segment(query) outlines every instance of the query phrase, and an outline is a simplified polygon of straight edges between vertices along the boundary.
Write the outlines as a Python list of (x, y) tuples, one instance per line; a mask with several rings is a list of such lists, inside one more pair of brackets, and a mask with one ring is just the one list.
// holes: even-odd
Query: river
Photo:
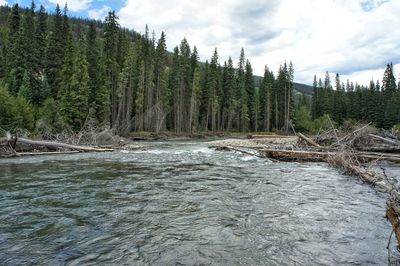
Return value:
[(238, 265), (383, 264), (387, 263), (386, 245), (392, 228), (384, 217), (386, 196), (353, 177), (340, 174), (337, 170), (322, 163), (275, 163), (262, 159), (234, 153), (214, 151), (201, 142), (151, 142), (148, 150), (110, 153), (87, 153), (66, 155), (26, 157), (0, 160), (0, 265), (38, 264), (62, 265), (101, 264), (160, 265)]

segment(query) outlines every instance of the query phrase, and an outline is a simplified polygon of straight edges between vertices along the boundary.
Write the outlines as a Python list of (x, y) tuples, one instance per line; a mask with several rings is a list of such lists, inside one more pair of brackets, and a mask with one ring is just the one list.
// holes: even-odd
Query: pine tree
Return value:
[(382, 89), (385, 95), (389, 97), (390, 97), (395, 93), (396, 89), (396, 80), (393, 73), (393, 67), (392, 63), (388, 64), (387, 64), (382, 81)]
[(238, 102), (236, 97), (235, 88), (235, 72), (232, 59), (229, 56), (228, 62), (225, 69), (225, 73), (223, 81), (223, 86), (224, 96), (226, 115), (227, 116), (226, 129), (228, 131), (232, 130), (233, 123), (235, 119), (237, 107), (236, 107)]
[(31, 79), (31, 75), (28, 74), (28, 71), (25, 70), (22, 83), (18, 93), (18, 95), (25, 98), (26, 100), (31, 101), (32, 97)]
[(250, 61), (246, 59), (245, 74), (245, 83), (247, 98), (248, 96), (247, 103), (247, 109), (249, 110), (249, 114), (250, 122), (249, 126), (252, 130), (256, 131), (257, 123), (255, 116), (256, 116), (256, 112), (258, 112), (258, 110), (256, 110), (255, 101), (256, 101), (255, 94), (255, 85), (252, 67)]
[(67, 45), (65, 53), (65, 56), (61, 72), (61, 82), (59, 91), (57, 97), (59, 99), (60, 113), (65, 123), (75, 127), (73, 124), (74, 123), (72, 114), (76, 111), (73, 110), (72, 93), (73, 90), (71, 80), (74, 74), (75, 52), (74, 47), (72, 41), (72, 37), (70, 36), (67, 41)]
[(105, 60), (107, 75), (107, 83), (109, 84), (111, 93), (111, 127), (115, 123), (117, 116), (118, 109), (117, 90), (118, 80), (119, 68), (117, 60), (118, 42), (118, 36), (120, 27), (118, 23), (118, 18), (114, 11), (108, 13), (108, 15), (105, 20), (104, 39), (104, 50)]
[(134, 62), (135, 64), (134, 51), (132, 46), (128, 53), (123, 67), (119, 77), (118, 98), (118, 111), (117, 118), (114, 124), (114, 128), (117, 129), (118, 134), (125, 135), (130, 132), (132, 124), (131, 125), (131, 121), (134, 105), (133, 107), (134, 93), (134, 84), (135, 80), (134, 76), (135, 68)]
[(35, 46), (37, 58), (36, 56), (37, 61), (34, 63), (38, 65), (41, 75), (43, 75), (45, 67), (46, 45), (46, 39), (48, 31), (47, 20), (47, 14), (44, 7), (41, 5), (37, 15), (35, 31), (36, 30), (35, 38), (36, 46), (36, 48)]
[(97, 75), (96, 84), (97, 82), (96, 91), (93, 101), (94, 101), (92, 105), (94, 109), (95, 118), (99, 126), (102, 127), (106, 126), (109, 127), (111, 107), (110, 98), (110, 88), (107, 77), (107, 72), (106, 68), (105, 59), (101, 55), (98, 61), (99, 63), (97, 67)]
[(190, 101), (189, 119), (189, 123), (190, 133), (193, 133), (199, 126), (199, 110), (201, 93), (201, 83), (200, 79), (201, 77), (200, 70), (198, 65), (198, 61), (199, 59), (197, 49), (195, 45), (191, 56), (191, 69), (195, 72), (193, 72), (191, 92)]
[(218, 54), (217, 49), (215, 49), (212, 57), (210, 63), (210, 68), (209, 91), (209, 101), (208, 105), (210, 117), (209, 123), (208, 124), (210, 125), (209, 129), (214, 132), (215, 131), (219, 128), (218, 117), (220, 104), (219, 89), (219, 69)]
[(75, 50), (72, 47), (72, 43), (67, 44), (68, 46), (68, 51), (67, 51), (63, 69), (63, 76), (62, 89), (60, 108), (65, 121), (68, 124), (76, 131), (80, 130), (83, 127), (88, 115), (88, 109), (89, 89), (90, 91), (89, 83), (88, 66), (86, 58), (86, 49), (84, 40), (81, 38)]
[(203, 130), (207, 130), (208, 128), (209, 114), (209, 102), (210, 96), (209, 89), (210, 69), (210, 65), (207, 59), (201, 72), (201, 101), (199, 113), (200, 113), (199, 122), (200, 120), (201, 127)]
[(23, 62), (22, 43), (21, 32), (20, 28), (21, 20), (20, 12), (18, 4), (15, 4), (12, 9), (9, 16), (8, 21), (9, 30), (8, 37), (8, 41), (6, 59), (7, 64), (6, 71), (7, 82), (9, 86), (10, 91), (13, 96), (17, 95), (20, 87), (22, 83), (23, 77), (25, 71)]
[(155, 130), (158, 134), (160, 130), (166, 128), (166, 109), (168, 108), (167, 103), (168, 94), (167, 87), (167, 70), (166, 66), (167, 62), (167, 54), (166, 41), (164, 32), (162, 32), (157, 44), (155, 59), (154, 73), (155, 81), (155, 100), (154, 100), (156, 108), (155, 113)]
[(191, 98), (191, 90), (192, 84), (193, 72), (191, 68), (191, 51), (190, 46), (185, 37), (181, 43), (179, 47), (180, 52), (179, 63), (180, 81), (178, 89), (178, 95), (177, 99), (178, 103), (178, 116), (177, 118), (178, 132), (190, 132), (189, 119), (190, 102), (186, 101)]
[(91, 21), (89, 25), (89, 29), (87, 33), (87, 39), (86, 37), (87, 43), (86, 48), (87, 48), (86, 52), (86, 56), (88, 64), (88, 71), (90, 83), (90, 91), (89, 102), (92, 103), (94, 102), (96, 95), (96, 91), (98, 88), (98, 68), (100, 53), (97, 42), (97, 33), (95, 21)]
[(143, 131), (143, 113), (144, 113), (143, 109), (144, 105), (145, 75), (145, 65), (144, 61), (141, 61), (139, 69), (138, 88), (136, 92), (135, 103), (135, 127), (136, 131)]
[(45, 70), (48, 81), (51, 91), (51, 95), (54, 99), (58, 99), (59, 92), (61, 85), (62, 79), (62, 75), (61, 71), (63, 67), (64, 60), (67, 48), (66, 45), (68, 41), (69, 34), (65, 35), (63, 30), (64, 28), (63, 23), (63, 19), (59, 5), (57, 5), (53, 20), (53, 24), (51, 26), (51, 30), (48, 37), (46, 52), (46, 65)]
[(245, 83), (245, 57), (244, 50), (242, 47), (238, 66), (237, 83), (237, 90), (239, 97), (239, 114), (238, 128), (243, 132), (248, 131), (249, 127), (250, 119), (250, 111), (248, 108), (248, 96)]
[[(40, 86), (41, 88), (41, 72), (39, 64), (40, 59), (38, 58), (37, 49), (34, 18), (35, 16), (35, 5), (33, 1), (31, 7), (25, 14), (22, 23), (21, 32), (22, 52), (21, 50), (23, 61), (21, 62), (23, 65), (24, 71), (29, 77), (30, 82), (29, 87), (31, 91), (29, 93), (29, 98), (27, 98), (32, 104), (36, 105), (41, 103)], [(27, 87), (25, 85), (25, 90)]]
[(319, 99), (320, 101), (317, 79), (316, 75), (314, 75), (313, 86), (313, 95), (312, 100), (311, 115), (313, 119), (317, 118), (318, 117), (317, 115), (319, 112)]
[(334, 121), (341, 123), (346, 116), (346, 112), (345, 99), (341, 83), (339, 74), (337, 73), (335, 77), (335, 83), (336, 89), (333, 93), (333, 100), (332, 117)]
[(382, 126), (388, 128), (394, 125), (400, 121), (398, 101), (398, 93), (396, 85), (396, 80), (393, 73), (393, 67), (392, 63), (387, 64), (382, 81), (382, 87), (384, 106), (385, 106), (384, 110), (384, 116)]
[(273, 72), (269, 70), (267, 66), (265, 66), (264, 75), (260, 87), (260, 102), (261, 106), (260, 108), (262, 116), (262, 122), (263, 120), (262, 126), (263, 130), (267, 131), (271, 131), (271, 125), (272, 103), (272, 98), (271, 100), (272, 94), (274, 81), (274, 77)]
[(200, 69), (197, 67), (195, 67), (195, 72), (194, 72), (192, 88), (192, 93), (190, 103), (190, 119), (189, 117), (191, 131), (189, 132), (193, 133), (199, 126), (199, 111), (201, 92), (201, 80)]

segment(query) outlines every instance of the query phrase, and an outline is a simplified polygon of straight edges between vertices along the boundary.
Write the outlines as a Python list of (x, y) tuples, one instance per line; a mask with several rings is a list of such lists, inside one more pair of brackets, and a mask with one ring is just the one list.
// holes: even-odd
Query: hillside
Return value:
[(307, 94), (312, 95), (313, 93), (314, 88), (312, 86), (300, 83), (294, 82), (294, 84), (295, 90), (296, 90), (303, 93)]
[[(313, 87), (305, 84), (294, 82), (294, 87), (297, 92), (304, 93), (310, 95), (314, 94), (313, 93)], [(258, 84), (260, 83), (263, 77), (255, 75), (254, 78), (255, 83)]]

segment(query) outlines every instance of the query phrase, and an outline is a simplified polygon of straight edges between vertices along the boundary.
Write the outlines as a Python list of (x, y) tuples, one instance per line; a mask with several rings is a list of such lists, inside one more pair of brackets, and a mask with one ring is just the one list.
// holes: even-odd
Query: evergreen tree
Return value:
[(25, 71), (23, 61), (21, 30), (21, 19), (20, 12), (18, 4), (15, 4), (12, 9), (9, 16), (8, 21), (9, 32), (8, 35), (8, 41), (6, 59), (7, 64), (6, 71), (7, 82), (9, 86), (10, 91), (13, 95), (17, 95), (20, 87), (22, 83), (23, 77)]
[(86, 49), (84, 40), (80, 39), (76, 49), (73, 49), (71, 41), (67, 45), (68, 49), (64, 63), (63, 70), (63, 76), (62, 89), (60, 108), (65, 122), (71, 126), (76, 131), (80, 130), (83, 126), (87, 118), (88, 114), (89, 84), (88, 66), (86, 58)]
[(313, 86), (313, 96), (312, 101), (311, 114), (313, 119), (317, 118), (318, 117), (319, 109), (319, 99), (320, 101), (318, 86), (317, 79), (316, 75), (314, 75)]
[(19, 90), (18, 95), (25, 98), (26, 100), (31, 101), (32, 97), (31, 79), (31, 75), (28, 74), (28, 71), (25, 71), (23, 78), (23, 80), (21, 86)]
[(225, 105), (224, 110), (226, 110), (226, 118), (227, 116), (226, 128), (228, 131), (232, 130), (232, 125), (235, 120), (235, 116), (237, 115), (237, 109), (238, 101), (236, 97), (235, 88), (235, 72), (232, 59), (229, 56), (228, 62), (225, 69), (225, 74), (223, 79), (223, 83), (224, 99)]
[[(207, 59), (202, 70), (201, 75), (201, 98), (200, 111), (199, 109), (200, 115), (199, 119), (201, 126), (202, 130), (207, 130), (208, 128), (209, 114), (209, 103), (210, 95), (209, 91), (210, 69), (210, 65), (208, 61)], [(173, 73), (172, 71), (171, 76), (171, 78)]]
[(170, 73), (169, 77), (168, 86), (170, 92), (170, 96), (168, 100), (170, 104), (172, 109), (167, 118), (167, 124), (169, 129), (173, 129), (177, 130), (178, 118), (179, 114), (178, 113), (179, 109), (177, 100), (179, 99), (179, 87), (180, 81), (179, 52), (179, 48), (176, 46), (173, 51), (172, 60), (172, 64)]
[(198, 65), (198, 61), (199, 59), (197, 49), (195, 45), (191, 56), (191, 69), (195, 72), (193, 72), (191, 92), (190, 103), (189, 119), (189, 123), (190, 133), (193, 133), (199, 126), (199, 112), (201, 93), (201, 78), (200, 69)]
[(111, 127), (115, 122), (117, 117), (118, 107), (117, 89), (118, 81), (119, 68), (117, 60), (118, 42), (118, 36), (120, 27), (118, 23), (118, 18), (114, 11), (108, 13), (108, 15), (105, 20), (104, 39), (104, 47), (105, 63), (107, 74), (107, 82), (110, 87), (111, 96)]
[(387, 64), (382, 81), (382, 89), (385, 95), (389, 97), (391, 97), (396, 91), (396, 81), (393, 72), (393, 67), (392, 63), (388, 64)]
[(256, 102), (255, 91), (255, 85), (252, 67), (250, 61), (246, 59), (245, 74), (245, 85), (247, 97), (248, 97), (247, 102), (247, 108), (249, 111), (250, 124), (249, 125), (252, 130), (256, 131), (257, 125), (256, 117), (258, 112), (256, 105), (255, 107)]
[(35, 30), (36, 30), (35, 36), (35, 40), (36, 58), (37, 61), (35, 63), (38, 67), (41, 74), (42, 76), (44, 73), (45, 66), (46, 48), (46, 41), (48, 30), (47, 21), (47, 17), (48, 17), (44, 7), (41, 4), (39, 11), (37, 15), (36, 24)]
[(118, 94), (118, 110), (117, 119), (115, 120), (114, 127), (120, 135), (125, 135), (130, 132), (132, 124), (131, 121), (134, 107), (133, 103), (134, 97), (134, 85), (135, 79), (134, 75), (135, 71), (135, 65), (134, 50), (132, 46), (127, 55), (124, 65), (120, 74), (119, 81)]
[(262, 116), (262, 127), (264, 131), (271, 131), (271, 126), (272, 104), (272, 94), (274, 81), (274, 77), (273, 72), (269, 70), (267, 66), (265, 66), (264, 76), (261, 83), (260, 88), (260, 104), (261, 104), (260, 108)]
[(209, 101), (208, 105), (210, 117), (209, 123), (209, 129), (212, 131), (216, 131), (219, 127), (219, 121), (218, 117), (220, 104), (219, 89), (219, 70), (218, 53), (216, 48), (210, 62), (210, 68), (209, 91)]
[[(166, 111), (168, 108), (168, 103), (167, 101), (169, 93), (167, 90), (167, 66), (166, 68), (167, 60), (167, 55), (166, 40), (164, 32), (162, 32), (157, 44), (155, 59), (154, 74), (155, 82), (155, 100), (154, 100), (156, 108), (155, 113), (155, 130), (157, 134), (161, 129), (165, 129), (166, 125)], [(197, 62), (197, 51), (195, 48), (196, 55), (193, 56)]]
[(38, 58), (34, 19), (35, 15), (35, 5), (33, 1), (31, 7), (25, 14), (22, 22), (21, 33), (21, 39), (22, 49), (21, 51), (23, 60), (21, 63), (24, 69), (24, 73), (28, 75), (30, 83), (29, 86), (25, 85), (24, 90), (28, 87), (31, 91), (28, 93), (30, 98), (26, 98), (33, 104), (36, 105), (41, 103), (40, 86), (41, 88), (41, 72), (39, 63), (40, 59)]
[(61, 71), (63, 67), (64, 60), (67, 49), (66, 44), (69, 38), (69, 33), (65, 35), (64, 31), (63, 20), (60, 8), (57, 4), (54, 16), (52, 25), (51, 26), (51, 30), (48, 37), (46, 52), (46, 65), (45, 70), (48, 81), (51, 91), (51, 95), (54, 99), (58, 99), (59, 92), (62, 80), (62, 75)]
[(242, 47), (239, 61), (237, 79), (237, 90), (239, 97), (239, 117), (238, 128), (243, 132), (247, 131), (249, 129), (250, 119), (250, 112), (248, 108), (248, 96), (246, 88), (245, 79), (245, 57), (244, 50)]

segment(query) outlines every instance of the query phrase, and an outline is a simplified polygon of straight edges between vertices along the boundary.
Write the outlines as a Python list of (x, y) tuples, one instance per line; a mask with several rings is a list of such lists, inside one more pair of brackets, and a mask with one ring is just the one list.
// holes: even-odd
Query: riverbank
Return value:
[(217, 146), (236, 145), (243, 147), (280, 147), (294, 145), (297, 137), (278, 136), (271, 133), (264, 133), (260, 136), (271, 137), (268, 141), (259, 138), (260, 132), (257, 139), (250, 139), (255, 135), (250, 133), (234, 132), (209, 132), (189, 133), (163, 132), (158, 134), (150, 132), (131, 132), (128, 136), (122, 137), (114, 134), (112, 130), (104, 130), (99, 132), (92, 131), (88, 132), (68, 133), (63, 133), (48, 137), (43, 139), (35, 137), (31, 138), (16, 136), (7, 133), (7, 137), (0, 138), (0, 157), (9, 157), (31, 155), (66, 154), (80, 152), (97, 152), (125, 150), (140, 150), (146, 148), (146, 144), (142, 144), (143, 142), (154, 141), (176, 141), (197, 140), (214, 142), (210, 146), (219, 145)]

